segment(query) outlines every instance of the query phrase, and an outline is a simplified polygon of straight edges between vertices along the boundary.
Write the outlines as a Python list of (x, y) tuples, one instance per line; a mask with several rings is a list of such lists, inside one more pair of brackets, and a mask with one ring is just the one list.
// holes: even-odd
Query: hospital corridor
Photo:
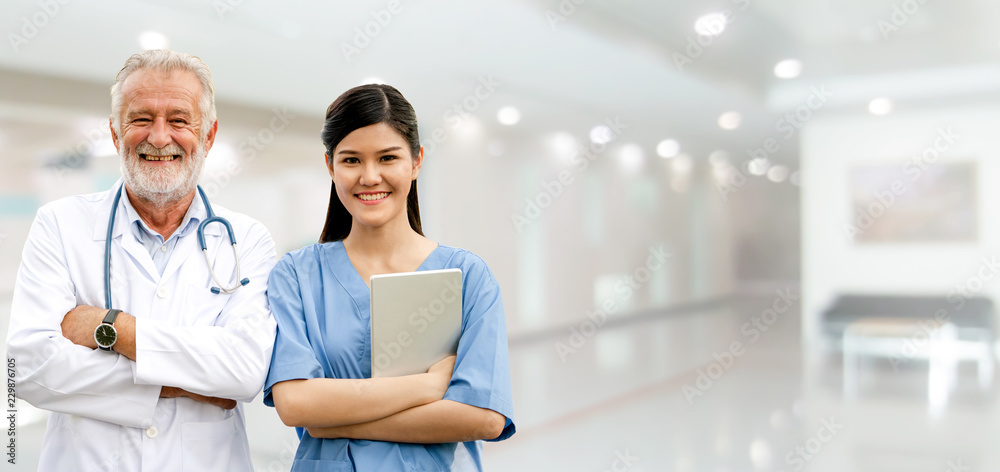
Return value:
[[(1000, 470), (1000, 332), (1000, 6), (980, 0), (939, 3), (922, 0), (690, 0), (654, 3), (637, 0), (270, 2), (228, 0), (71, 2), (38, 0), (0, 5), (0, 157), (0, 331), (6, 341), (9, 428), (1, 471), (39, 471), (71, 451), (105, 470), (183, 470), (193, 448), (220, 430), (237, 438), (232, 447), (198, 453), (238, 456), (245, 430), (246, 456), (256, 471), (361, 470), (365, 459), (399, 461), (394, 470), (516, 471), (631, 472), (986, 472)], [(363, 436), (324, 436), (422, 409), (426, 400), (344, 425), (302, 426), (305, 440), (270, 406), (295, 384), (340, 377), (375, 383), (375, 357), (376, 298), (357, 241), (386, 241), (387, 228), (414, 230), (431, 242), (418, 270), (463, 266), (465, 299), (456, 309), (457, 362), (435, 399), (484, 410), (497, 419), (495, 431), (454, 446)], [(205, 159), (188, 188), (201, 187), (174, 239), (153, 233), (133, 191), (135, 170), (185, 165)], [(210, 71), (218, 128), (203, 127), (206, 102), (176, 92), (206, 86), (162, 73), (162, 90), (147, 96), (126, 74), (157, 83), (122, 66), (133, 54), (166, 49), (197, 56)], [(117, 420), (170, 375), (257, 385), (256, 396), (219, 411), (210, 388), (184, 399), (149, 393), (152, 422)], [(46, 313), (42, 307), (99, 305), (101, 318), (113, 300), (133, 326), (116, 330), (107, 353), (96, 330), (90, 352), (71, 333), (73, 313)], [(174, 347), (145, 333), (166, 319), (184, 326), (236, 326), (210, 357), (202, 333)], [(118, 380), (136, 388), (90, 412), (85, 394), (113, 364)], [(123, 196), (116, 222), (86, 215), (86, 202), (110, 201), (118, 190)], [(330, 363), (285, 361), (296, 335)], [(318, 241), (328, 250), (310, 270), (282, 280)], [(394, 117), (352, 128), (360, 102)], [(189, 405), (209, 420), (163, 416), (163, 405)], [(221, 214), (232, 222), (227, 242), (225, 228), (193, 224)], [(116, 356), (103, 374), (81, 356)], [(321, 307), (358, 311), (357, 327)], [(100, 431), (119, 431), (124, 440), (105, 450)], [(330, 238), (337, 207), (347, 223), (342, 236)], [(376, 101), (338, 99), (365, 91), (384, 94)], [(336, 264), (347, 268), (352, 280), (330, 276)], [(221, 458), (211, 470), (244, 470)], [(134, 344), (131, 354), (114, 352), (115, 341)], [(175, 119), (143, 118), (163, 108)], [(413, 193), (397, 194), (392, 186), (409, 183)], [(174, 359), (189, 372), (166, 372)], [(391, 339), (409, 347), (409, 331)]]

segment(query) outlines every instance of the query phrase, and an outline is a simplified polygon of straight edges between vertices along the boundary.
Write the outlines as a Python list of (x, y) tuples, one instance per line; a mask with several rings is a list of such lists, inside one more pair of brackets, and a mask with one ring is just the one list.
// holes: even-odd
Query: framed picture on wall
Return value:
[(857, 243), (975, 242), (978, 237), (978, 200), (977, 167), (975, 161), (965, 161), (944, 163), (939, 160), (933, 163), (913, 159), (895, 164), (860, 165), (851, 168), (849, 178), (852, 220), (844, 225), (845, 232)]

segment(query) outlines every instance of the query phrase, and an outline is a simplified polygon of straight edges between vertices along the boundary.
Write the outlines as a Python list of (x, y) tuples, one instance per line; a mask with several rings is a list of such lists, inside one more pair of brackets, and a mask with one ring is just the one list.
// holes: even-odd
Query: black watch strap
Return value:
[(113, 325), (116, 318), (121, 312), (121, 310), (115, 309), (110, 309), (107, 313), (105, 317), (102, 322), (104, 324), (109, 324)]

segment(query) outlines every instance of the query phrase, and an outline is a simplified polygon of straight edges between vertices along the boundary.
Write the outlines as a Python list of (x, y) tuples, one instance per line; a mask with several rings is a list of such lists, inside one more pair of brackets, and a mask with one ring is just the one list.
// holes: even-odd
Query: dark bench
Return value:
[(866, 318), (900, 318), (914, 320), (925, 320), (937, 326), (936, 315), (941, 309), (947, 313), (946, 321), (950, 321), (957, 328), (959, 339), (963, 339), (992, 342), (996, 340), (995, 313), (992, 300), (984, 297), (975, 297), (964, 299), (964, 304), (960, 304), (961, 300), (955, 297), (935, 296), (864, 295), (846, 294), (838, 297), (822, 315), (822, 326), (823, 334), (829, 337), (838, 339), (842, 337), (847, 326), (856, 321)]

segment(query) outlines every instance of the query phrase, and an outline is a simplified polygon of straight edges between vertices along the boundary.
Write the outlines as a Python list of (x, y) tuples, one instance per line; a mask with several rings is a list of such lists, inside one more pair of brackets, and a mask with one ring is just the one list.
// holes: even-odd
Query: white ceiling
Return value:
[[(339, 93), (369, 77), (378, 77), (402, 90), (417, 107), (424, 126), (473, 92), (480, 77), (493, 77), (502, 83), (488, 109), (515, 103), (525, 114), (524, 126), (542, 130), (556, 127), (551, 118), (562, 117), (558, 126), (582, 129), (616, 115), (637, 126), (637, 135), (652, 143), (667, 136), (679, 137), (686, 149), (704, 153), (723, 142), (737, 148), (757, 143), (772, 132), (776, 117), (801, 102), (814, 84), (840, 85), (835, 108), (863, 110), (870, 95), (890, 94), (902, 84), (908, 84), (905, 101), (919, 104), (923, 96), (952, 100), (1000, 93), (1000, 83), (980, 80), (976, 88), (966, 88), (970, 75), (1000, 73), (1000, 1), (866, 0), (725, 0), (680, 2), (628, 0), (467, 1), (264, 2), (259, 0), (66, 2), (46, 1), (60, 7), (52, 16), (37, 2), (0, 2), (0, 28), (7, 33), (8, 44), (0, 48), (0, 69), (109, 85), (126, 57), (139, 49), (138, 35), (150, 29), (168, 35), (171, 48), (201, 56), (212, 69), (220, 101), (266, 108), (283, 108), (318, 116)], [(685, 53), (697, 16), (725, 9), (731, 10), (732, 24), (683, 71), (674, 66), (673, 53)], [(373, 31), (373, 12), (387, 9), (391, 2), (400, 8), (360, 52), (348, 60), (342, 50), (367, 26)], [(789, 56), (804, 60), (804, 75), (792, 81), (776, 80), (771, 71), (776, 62)], [(714, 124), (720, 113), (733, 109), (745, 114), (744, 127), (732, 133), (721, 130)], [(45, 24), (24, 44), (13, 45), (12, 40), (32, 18)], [(895, 30), (879, 31), (893, 21), (894, 5), (917, 6)], [(567, 14), (555, 25), (550, 19), (559, 11)]]

